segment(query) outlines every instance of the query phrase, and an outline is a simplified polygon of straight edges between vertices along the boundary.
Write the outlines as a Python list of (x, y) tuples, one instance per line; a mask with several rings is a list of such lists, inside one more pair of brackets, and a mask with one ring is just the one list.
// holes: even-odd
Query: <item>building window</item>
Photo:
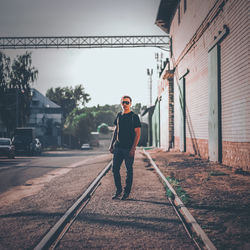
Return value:
[(186, 12), (187, 6), (187, 0), (184, 0), (184, 14)]

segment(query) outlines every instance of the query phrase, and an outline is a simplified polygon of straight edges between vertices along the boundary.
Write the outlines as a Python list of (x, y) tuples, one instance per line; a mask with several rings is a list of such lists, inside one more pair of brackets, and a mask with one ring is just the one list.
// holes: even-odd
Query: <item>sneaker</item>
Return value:
[(124, 193), (121, 199), (122, 200), (126, 200), (129, 196), (129, 194), (128, 193)]
[(112, 197), (112, 199), (116, 199), (120, 197), (121, 196), (121, 192), (116, 192)]

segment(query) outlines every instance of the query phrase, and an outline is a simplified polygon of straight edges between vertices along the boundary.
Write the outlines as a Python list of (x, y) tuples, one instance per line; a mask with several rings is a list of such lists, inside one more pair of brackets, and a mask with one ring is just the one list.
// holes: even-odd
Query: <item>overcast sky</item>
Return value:
[[(124, 35), (166, 35), (154, 24), (159, 6), (160, 0), (55, 0), (0, 0), (0, 36), (81, 36)], [(147, 104), (149, 100), (148, 79), (146, 68), (156, 68), (155, 52), (163, 52), (165, 57), (168, 53), (156, 48), (143, 48), (119, 49), (39, 49), (32, 50), (33, 65), (39, 70), (39, 79), (33, 86), (44, 94), (49, 87), (66, 86), (73, 86), (77, 84), (82, 84), (92, 99), (88, 106), (120, 103), (119, 102), (121, 95), (128, 94), (132, 96), (134, 104), (140, 102), (143, 104)], [(4, 50), (3, 52), (12, 57), (18, 54), (24, 53), (24, 50)], [(156, 86), (154, 86), (154, 97), (156, 94)], [(155, 69), (153, 80), (156, 81)]]

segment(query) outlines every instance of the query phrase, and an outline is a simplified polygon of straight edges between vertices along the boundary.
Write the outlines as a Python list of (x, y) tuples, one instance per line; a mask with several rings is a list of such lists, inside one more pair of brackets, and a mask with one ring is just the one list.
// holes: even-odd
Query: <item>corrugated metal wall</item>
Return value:
[[(174, 113), (175, 111), (174, 123), (175, 147), (180, 147), (180, 130), (180, 116), (179, 89), (180, 79), (185, 72), (189, 69), (189, 73), (185, 75), (186, 123), (187, 151), (197, 153), (204, 157), (208, 157), (208, 145), (209, 141), (208, 130), (209, 97), (208, 92), (210, 82), (208, 78), (208, 51), (215, 38), (219, 36), (220, 32), (224, 30), (224, 24), (228, 27), (230, 32), (221, 40), (218, 43), (220, 47), (219, 59), (220, 75), (220, 85), (219, 96), (221, 104), (220, 110), (221, 114), (221, 124), (222, 140), (222, 162), (228, 165), (242, 167), (249, 170), (250, 154), (250, 93), (249, 42), (249, 29), (250, 25), (249, 16), (250, 1), (246, 0), (232, 0), (224, 1), (220, 0), (216, 1), (212, 0), (205, 1), (199, 0), (187, 1), (188, 4), (186, 13), (181, 12), (181, 21), (178, 25), (177, 13), (173, 20), (170, 31), (173, 43), (173, 48), (172, 67), (175, 68), (174, 87)], [(184, 1), (180, 1), (181, 7)], [(197, 8), (202, 11), (197, 11)]]
[(173, 48), (176, 60), (180, 56), (182, 52), (184, 47), (189, 43), (192, 38), (194, 34), (208, 14), (208, 12), (218, 0), (191, 0), (187, 1), (187, 9), (185, 14), (183, 8), (183, 0), (181, 0), (180, 3), (180, 24), (178, 24), (178, 18), (177, 13), (174, 17), (171, 26), (170, 33), (172, 37)]
[(250, 65), (249, 67), (250, 59), (249, 51), (250, 41), (249, 37), (250, 31), (249, 10), (250, 0), (241, 0), (229, 2), (224, 14), (226, 17), (225, 22), (229, 24), (230, 33), (229, 35), (229, 39), (225, 39), (221, 44), (221, 86), (222, 108), (222, 141), (243, 142), (250, 142)]
[[(175, 138), (179, 139), (175, 142), (175, 146), (179, 147), (180, 125), (180, 118), (179, 89), (180, 79), (189, 69), (189, 73), (185, 77), (185, 85), (186, 91), (185, 95), (186, 103), (185, 117), (186, 121), (186, 137), (191, 139), (193, 142), (186, 145), (186, 150), (190, 152), (208, 151), (203, 149), (199, 149), (199, 144), (194, 140), (201, 139), (208, 139), (208, 53), (207, 48), (210, 42), (203, 36), (188, 52), (178, 63), (175, 72), (174, 84), (175, 116)], [(188, 7), (186, 13), (182, 14), (180, 26), (177, 22), (177, 16), (175, 16), (171, 28), (171, 34), (173, 38), (173, 52), (174, 50), (173, 64), (177, 61), (183, 50), (198, 28), (207, 15), (206, 11), (212, 7), (216, 1), (212, 0), (208, 1), (193, 0), (188, 2)], [(198, 9), (202, 9), (198, 16)], [(183, 3), (181, 0), (181, 7)]]
[(161, 148), (165, 149), (163, 150), (168, 150), (169, 146), (169, 107), (168, 97), (169, 99), (168, 90), (170, 88), (166, 87), (165, 91), (163, 92), (161, 96), (160, 113), (160, 140)]
[[(196, 46), (191, 52), (186, 59), (189, 61), (188, 66), (189, 72), (185, 78), (186, 80), (186, 132), (187, 137), (194, 137), (203, 139), (204, 138), (208, 138), (208, 83), (207, 57), (208, 59), (207, 51), (204, 47), (202, 41), (199, 41)], [(187, 65), (184, 60), (179, 67), (186, 67), (183, 65)]]

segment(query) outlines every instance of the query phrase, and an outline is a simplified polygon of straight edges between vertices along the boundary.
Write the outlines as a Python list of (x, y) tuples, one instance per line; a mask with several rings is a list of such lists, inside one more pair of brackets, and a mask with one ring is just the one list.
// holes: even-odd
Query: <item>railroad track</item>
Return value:
[[(36, 250), (51, 249), (55, 249), (58, 245), (60, 241), (67, 232), (77, 217), (84, 208), (88, 203), (100, 184), (101, 179), (108, 173), (112, 166), (112, 160), (100, 173), (81, 196), (66, 212), (41, 240), (34, 249)], [(182, 210), (186, 209), (182, 203), (176, 205), (174, 200), (169, 199), (169, 200), (175, 211), (178, 217), (182, 223), (185, 230), (189, 237), (193, 240), (194, 244), (197, 249), (201, 249), (205, 246), (206, 249), (210, 249), (212, 250), (217, 249), (213, 245), (208, 238), (199, 232), (195, 232), (200, 238), (203, 243), (201, 248), (200, 246), (193, 236), (193, 228), (190, 227), (190, 222), (186, 220), (185, 215)], [(151, 165), (155, 168), (157, 173), (161, 176), (162, 179), (166, 179), (160, 172), (160, 171), (152, 160), (150, 156), (143, 150), (144, 157), (145, 155), (150, 161)], [(193, 223), (197, 229), (199, 226), (193, 218)], [(176, 199), (179, 200), (174, 190), (170, 190), (174, 193)], [(173, 187), (169, 187), (170, 189)]]
[[(216, 250), (216, 248), (203, 230), (189, 211), (178, 196), (176, 192), (163, 174), (152, 159), (150, 155), (143, 149), (143, 153), (148, 159), (150, 163), (154, 168), (162, 181), (169, 189), (173, 195), (174, 197), (172, 201), (172, 198), (168, 198), (168, 199), (173, 207), (177, 215), (181, 221), (188, 235), (194, 242), (198, 249), (201, 249), (205, 247), (205, 249), (212, 250)], [(203, 247), (201, 248), (200, 245), (196, 239), (192, 236), (192, 232), (194, 232), (195, 233), (197, 238), (202, 242)]]
[(110, 169), (112, 165), (112, 162), (109, 162), (109, 163), (101, 172), (90, 185), (87, 189), (81, 196), (67, 211), (50, 230), (42, 239), (34, 249), (34, 250), (51, 249), (55, 249), (58, 244), (70, 227), (76, 218), (82, 210), (88, 203), (90, 201), (91, 197), (94, 193), (98, 187), (102, 178), (103, 178)]

